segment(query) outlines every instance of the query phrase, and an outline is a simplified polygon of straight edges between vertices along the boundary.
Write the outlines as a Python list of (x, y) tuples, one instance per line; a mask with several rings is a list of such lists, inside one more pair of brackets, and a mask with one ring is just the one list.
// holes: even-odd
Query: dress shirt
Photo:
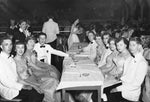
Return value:
[(54, 39), (55, 41), (57, 37), (56, 34), (59, 34), (59, 28), (58, 24), (51, 19), (48, 20), (48, 21), (43, 24), (42, 32), (46, 34), (47, 36), (46, 44), (47, 43), (49, 43), (54, 41)]
[(96, 57), (97, 51), (96, 53), (97, 50), (96, 49), (98, 45), (97, 44), (95, 40), (94, 40), (88, 44), (89, 45), (85, 47), (84, 46), (83, 51), (88, 54), (90, 55), (88, 57), (92, 60), (94, 60)]
[(21, 90), (23, 86), (22, 84), (17, 82), (18, 80), (18, 76), (16, 68), (16, 64), (13, 58), (8, 56), (6, 53), (2, 52), (0, 54), (0, 95), (5, 98), (7, 99), (11, 99), (10, 100), (14, 98), (18, 95), (20, 90)]
[(147, 72), (148, 66), (147, 62), (146, 61), (142, 55), (143, 54), (139, 53), (137, 54), (136, 54), (134, 58), (130, 58), (126, 61), (124, 65), (124, 70), (122, 78), (121, 76), (122, 84), (122, 85), (117, 87), (117, 90), (120, 91), (121, 91), (122, 95), (122, 97), (128, 100), (133, 101), (138, 101), (139, 99), (139, 98), (141, 91), (141, 85), (143, 82)]
[(99, 62), (98, 63), (98, 67), (101, 67), (106, 64), (106, 61), (107, 57), (113, 52), (109, 49), (111, 48), (106, 48), (108, 49), (105, 49), (101, 55), (101, 58)]
[(50, 64), (51, 64), (51, 54), (54, 54), (60, 56), (68, 57), (69, 55), (61, 51), (53, 49), (49, 44), (44, 44), (44, 46), (42, 45), (44, 47), (41, 47), (40, 43), (39, 43), (35, 44), (34, 50), (37, 52), (37, 58), (39, 61), (44, 59), (44, 62)]

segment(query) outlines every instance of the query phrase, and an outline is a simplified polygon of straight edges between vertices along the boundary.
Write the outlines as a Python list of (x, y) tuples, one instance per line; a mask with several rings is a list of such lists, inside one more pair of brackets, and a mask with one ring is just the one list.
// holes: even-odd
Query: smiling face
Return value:
[(40, 35), (39, 38), (39, 43), (42, 45), (44, 45), (46, 41), (46, 36), (44, 35)]
[(35, 45), (35, 40), (32, 39), (28, 40), (28, 41), (26, 45), (28, 50), (33, 50), (33, 49)]
[(10, 54), (12, 50), (12, 41), (10, 39), (6, 39), (5, 41), (4, 39), (1, 45), (2, 51), (8, 54)]
[(103, 37), (103, 41), (106, 46), (108, 43), (109, 37), (110, 39), (109, 35), (104, 35)]
[(102, 37), (98, 36), (96, 38), (96, 42), (99, 46), (100, 45), (103, 43), (101, 38)]
[(22, 30), (25, 30), (27, 26), (27, 23), (24, 21), (19, 24), (21, 25), (19, 25)]
[(88, 35), (88, 39), (92, 42), (94, 39), (94, 34), (90, 32)]
[(120, 52), (124, 52), (122, 51), (126, 50), (127, 46), (122, 39), (121, 41), (120, 41), (116, 44), (117, 48), (117, 50)]
[(129, 44), (129, 48), (130, 52), (134, 55), (139, 52), (140, 45), (138, 44), (134, 41), (130, 41)]
[(23, 44), (17, 44), (15, 48), (16, 54), (20, 56), (22, 56), (24, 54), (25, 50), (25, 45)]
[(112, 40), (109, 42), (110, 48), (111, 51), (115, 51), (116, 49), (116, 45), (114, 40)]

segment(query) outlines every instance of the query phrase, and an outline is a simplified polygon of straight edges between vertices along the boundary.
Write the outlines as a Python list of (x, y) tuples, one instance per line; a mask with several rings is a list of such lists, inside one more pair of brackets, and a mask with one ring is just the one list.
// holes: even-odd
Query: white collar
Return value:
[(50, 22), (54, 20), (53, 19), (49, 19)]
[(138, 61), (142, 56), (142, 54), (140, 53), (138, 53), (134, 55), (134, 57), (135, 55), (134, 60)]
[(37, 44), (40, 46), (45, 46), (45, 44), (42, 45), (38, 42)]
[(8, 59), (10, 55), (9, 55), (2, 51), (0, 54), (1, 56), (2, 57), (6, 59)]

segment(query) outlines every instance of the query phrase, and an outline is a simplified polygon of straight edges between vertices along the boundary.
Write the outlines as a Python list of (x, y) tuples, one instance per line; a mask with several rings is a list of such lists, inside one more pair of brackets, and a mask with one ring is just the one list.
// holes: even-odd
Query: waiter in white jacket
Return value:
[(49, 44), (46, 44), (46, 39), (47, 37), (45, 33), (40, 33), (38, 39), (38, 43), (35, 44), (34, 50), (37, 52), (37, 56), (38, 60), (46, 63), (51, 65), (51, 60), (54, 60), (52, 59), (51, 58), (51, 54), (52, 54), (64, 57), (69, 57), (69, 54), (67, 54), (61, 51), (53, 49)]

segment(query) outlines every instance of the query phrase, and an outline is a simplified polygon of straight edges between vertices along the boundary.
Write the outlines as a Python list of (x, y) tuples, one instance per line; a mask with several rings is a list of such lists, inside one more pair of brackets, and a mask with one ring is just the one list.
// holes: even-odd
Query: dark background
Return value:
[(149, 16), (150, 12), (149, 10), (150, 4), (150, 0), (0, 0), (0, 26), (4, 26), (8, 23), (9, 19), (13, 18), (17, 20), (24, 18), (31, 20), (33, 24), (34, 23), (40, 25), (42, 24), (45, 19), (47, 14), (50, 13), (54, 15), (56, 20), (59, 21), (64, 20), (68, 20), (71, 22), (75, 20), (77, 18), (79, 18), (83, 20), (110, 20), (115, 21), (115, 20), (119, 21), (124, 20), (126, 21), (133, 20), (149, 21)]

